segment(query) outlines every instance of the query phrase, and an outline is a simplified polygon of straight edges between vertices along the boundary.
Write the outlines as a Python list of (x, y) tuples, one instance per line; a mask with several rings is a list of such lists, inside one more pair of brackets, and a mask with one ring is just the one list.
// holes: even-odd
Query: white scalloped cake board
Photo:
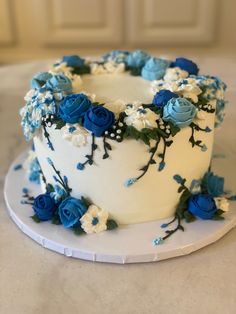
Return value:
[(29, 205), (23, 205), (20, 203), (22, 198), (22, 187), (28, 187), (31, 195), (36, 195), (40, 193), (40, 187), (29, 182), (23, 169), (15, 171), (14, 166), (21, 163), (25, 160), (27, 152), (24, 152), (14, 161), (9, 170), (5, 180), (4, 194), (9, 213), (12, 219), (25, 234), (44, 247), (67, 256), (87, 260), (100, 262), (119, 263), (123, 264), (128, 263), (151, 262), (189, 254), (218, 240), (236, 225), (236, 209), (235, 202), (231, 202), (230, 207), (230, 212), (225, 215), (225, 221), (207, 221), (199, 220), (190, 224), (182, 223), (185, 228), (185, 232), (179, 231), (160, 245), (153, 247), (152, 240), (157, 237), (164, 235), (164, 230), (160, 228), (161, 224), (170, 220), (168, 219), (146, 223), (124, 226), (112, 231), (108, 231), (98, 234), (78, 236), (74, 235), (72, 231), (59, 226), (54, 225), (49, 222), (35, 223), (30, 217), (32, 210)]

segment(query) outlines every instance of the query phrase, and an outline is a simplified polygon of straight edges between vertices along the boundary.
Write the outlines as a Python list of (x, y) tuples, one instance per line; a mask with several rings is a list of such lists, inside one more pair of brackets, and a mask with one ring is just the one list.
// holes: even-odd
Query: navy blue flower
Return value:
[(35, 89), (39, 89), (46, 84), (47, 81), (52, 78), (52, 74), (48, 72), (40, 72), (33, 76), (33, 77), (31, 81), (31, 88)]
[(178, 67), (183, 70), (187, 71), (190, 75), (197, 75), (199, 71), (197, 64), (190, 60), (185, 58), (176, 58), (176, 59), (172, 64), (171, 66), (174, 67)]
[(68, 93), (68, 94), (72, 92), (72, 85), (71, 81), (68, 77), (63, 74), (58, 74), (51, 77), (46, 83), (46, 88), (52, 90), (52, 91), (57, 93), (59, 92), (63, 92)]
[(36, 197), (34, 201), (34, 203), (32, 207), (37, 217), (42, 221), (52, 220), (53, 215), (56, 208), (56, 204), (54, 200), (50, 195), (49, 193), (44, 193), (46, 194), (41, 194)]
[(175, 93), (172, 92), (168, 90), (163, 89), (156, 93), (153, 99), (153, 101), (152, 103), (156, 106), (160, 108), (164, 107), (170, 99), (174, 98), (178, 98), (179, 96)]
[(188, 203), (188, 211), (193, 215), (197, 217), (205, 220), (208, 219), (212, 219), (214, 216), (217, 210), (217, 208), (214, 200), (212, 196), (208, 194), (197, 194), (191, 196)]
[(80, 218), (84, 215), (87, 210), (87, 209), (84, 204), (80, 199), (78, 199), (71, 197), (67, 197), (67, 198), (63, 200), (59, 206), (59, 213), (60, 219), (62, 223), (65, 228), (69, 228), (74, 226), (78, 223), (79, 223)]
[(212, 197), (216, 197), (221, 196), (224, 192), (224, 178), (216, 175), (215, 176), (213, 172), (207, 172), (204, 177), (203, 180), (203, 185), (206, 189), (207, 191)]
[(80, 56), (74, 55), (70, 55), (66, 56), (63, 56), (62, 62), (65, 62), (66, 63), (68, 67), (76, 68), (81, 67), (84, 65), (85, 61), (85, 59), (78, 57)]
[(115, 118), (114, 113), (105, 108), (101, 106), (94, 106), (96, 107), (92, 107), (85, 113), (84, 120), (84, 127), (92, 132), (95, 136), (99, 137), (102, 136), (105, 131), (109, 130), (114, 123), (115, 122)]
[(84, 115), (86, 111), (90, 108), (92, 104), (88, 97), (81, 93), (79, 94), (74, 94), (66, 96), (63, 101), (60, 105), (59, 110), (59, 115), (63, 121), (67, 122), (68, 123), (77, 123)]

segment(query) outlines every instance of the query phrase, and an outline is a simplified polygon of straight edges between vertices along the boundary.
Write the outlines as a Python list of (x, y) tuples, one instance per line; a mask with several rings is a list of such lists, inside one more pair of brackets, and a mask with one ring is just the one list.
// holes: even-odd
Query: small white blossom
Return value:
[(62, 136), (62, 138), (72, 143), (72, 145), (77, 146), (83, 146), (87, 144), (87, 138), (89, 135), (89, 133), (82, 127), (78, 124), (71, 124), (67, 123), (64, 127), (61, 128)]
[(107, 225), (106, 225), (108, 217), (108, 211), (103, 209), (98, 208), (96, 205), (90, 205), (87, 211), (82, 217), (80, 220), (82, 229), (88, 234), (101, 232), (107, 229)]
[(128, 114), (124, 121), (128, 126), (132, 126), (138, 130), (139, 131), (140, 131), (144, 128), (156, 128), (157, 126), (157, 122), (156, 122), (159, 118), (159, 116), (148, 108), (143, 108), (143, 106), (139, 106), (137, 109), (136, 107), (133, 111), (133, 108), (126, 110), (126, 114)]
[(229, 211), (229, 203), (227, 199), (223, 197), (218, 197), (214, 198), (215, 203), (217, 208), (223, 210), (225, 212)]
[(104, 74), (116, 74), (123, 73), (125, 70), (125, 64), (123, 63), (119, 63), (119, 64), (112, 61), (109, 61), (103, 64), (95, 63), (91, 63), (90, 68), (91, 66), (91, 74), (95, 75)]
[(180, 79), (187, 78), (189, 74), (186, 71), (182, 70), (178, 67), (173, 67), (175, 68), (169, 68), (167, 69), (164, 77), (164, 81), (169, 82), (176, 81)]
[(197, 103), (198, 101), (198, 94), (199, 96), (202, 92), (202, 91), (197, 84), (197, 82), (195, 79), (191, 78), (187, 78), (187, 79), (180, 80), (176, 82), (176, 83), (172, 85), (172, 91), (183, 97), (191, 99), (194, 103)]
[(154, 95), (161, 90), (165, 89), (175, 93), (179, 95), (180, 96), (191, 99), (194, 103), (198, 103), (198, 97), (202, 92), (202, 91), (197, 84), (197, 81), (193, 78), (183, 78), (185, 79), (180, 79), (176, 81), (169, 81), (161, 80), (153, 81), (151, 84), (151, 90)]

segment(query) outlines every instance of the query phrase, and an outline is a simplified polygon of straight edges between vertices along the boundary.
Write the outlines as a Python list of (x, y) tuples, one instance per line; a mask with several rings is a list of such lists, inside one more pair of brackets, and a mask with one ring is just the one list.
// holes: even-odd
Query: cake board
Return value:
[(5, 179), (4, 194), (9, 214), (12, 219), (21, 230), (32, 239), (43, 247), (67, 256), (90, 261), (113, 263), (123, 264), (130, 263), (153, 262), (189, 254), (218, 240), (222, 237), (236, 225), (236, 206), (235, 202), (230, 202), (230, 211), (224, 215), (226, 220), (220, 221), (198, 220), (190, 224), (183, 222), (184, 232), (179, 231), (169, 238), (162, 244), (153, 247), (152, 243), (153, 239), (160, 236), (164, 236), (164, 231), (161, 227), (162, 224), (171, 220), (169, 219), (131, 225), (121, 226), (117, 229), (96, 234), (76, 236), (72, 231), (66, 229), (61, 226), (54, 225), (49, 222), (35, 223), (30, 217), (33, 213), (30, 205), (21, 204), (22, 196), (22, 188), (25, 187), (29, 189), (31, 195), (36, 195), (40, 194), (40, 186), (30, 183), (24, 170), (22, 169), (15, 171), (15, 166), (23, 163), (27, 155), (27, 150), (17, 157), (10, 167)]

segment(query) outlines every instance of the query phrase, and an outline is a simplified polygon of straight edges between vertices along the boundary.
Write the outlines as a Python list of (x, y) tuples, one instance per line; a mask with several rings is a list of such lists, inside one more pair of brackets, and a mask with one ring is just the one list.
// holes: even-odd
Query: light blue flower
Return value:
[(144, 67), (142, 69), (141, 74), (143, 78), (150, 81), (157, 80), (161, 79), (165, 74), (166, 70), (169, 66), (171, 62), (167, 60), (158, 58), (151, 58), (146, 62)]
[(126, 63), (127, 58), (129, 54), (129, 52), (128, 51), (120, 50), (114, 50), (108, 53), (103, 56), (104, 61), (114, 61), (116, 63)]
[(196, 108), (191, 102), (184, 98), (171, 98), (167, 103), (163, 110), (163, 120), (172, 122), (175, 125), (181, 128), (190, 125), (193, 119), (196, 114), (197, 110)]
[(68, 94), (72, 93), (72, 83), (70, 79), (66, 76), (63, 74), (59, 74), (55, 75), (50, 79), (46, 82), (46, 88), (53, 91), (54, 92), (64, 92)]
[(52, 78), (52, 74), (48, 72), (40, 72), (33, 76), (33, 77), (31, 81), (31, 88), (36, 89), (38, 89), (45, 85), (47, 81), (48, 80)]
[(144, 65), (150, 57), (147, 53), (141, 50), (135, 50), (135, 51), (129, 54), (126, 60), (127, 65), (132, 68), (140, 68), (144, 66)]
[(124, 186), (127, 187), (129, 187), (133, 185), (137, 180), (136, 178), (129, 178), (131, 179), (127, 179), (124, 183)]

